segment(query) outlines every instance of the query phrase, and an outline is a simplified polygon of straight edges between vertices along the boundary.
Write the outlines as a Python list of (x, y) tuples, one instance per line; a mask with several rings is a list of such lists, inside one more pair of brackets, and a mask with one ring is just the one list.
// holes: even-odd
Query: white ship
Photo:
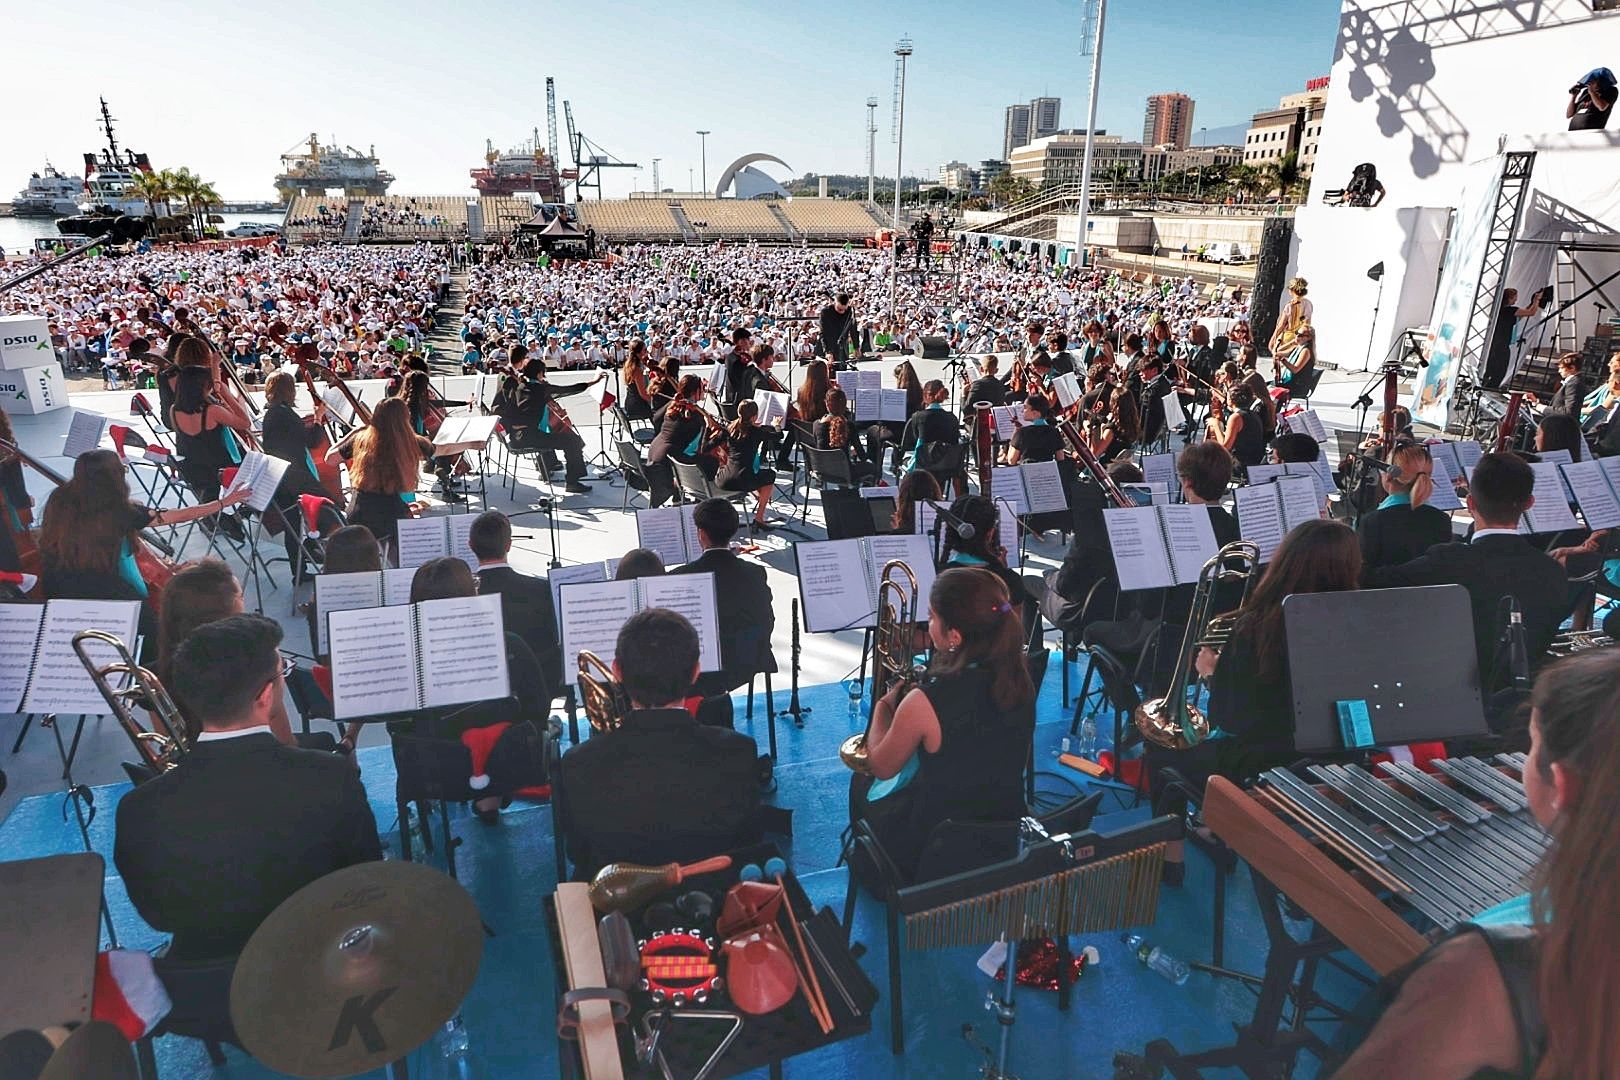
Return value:
[(62, 174), (47, 161), (43, 171), (31, 175), (28, 185), (11, 200), (12, 212), (15, 216), (38, 217), (60, 217), (76, 213), (78, 201), (85, 193), (84, 183), (80, 179)]
[(98, 155), (87, 152), (84, 156), (86, 172), (83, 195), (78, 203), (78, 209), (85, 213), (106, 209), (135, 216), (145, 216), (151, 212), (146, 200), (131, 193), (130, 189), (139, 175), (153, 171), (146, 155), (118, 148), (106, 100), (102, 98), (100, 102), (101, 120), (107, 139), (107, 147)]

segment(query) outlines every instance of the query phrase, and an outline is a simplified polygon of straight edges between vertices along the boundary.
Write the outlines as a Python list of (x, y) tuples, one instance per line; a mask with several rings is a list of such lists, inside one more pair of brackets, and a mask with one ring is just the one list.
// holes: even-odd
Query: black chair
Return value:
[(678, 486), (685, 498), (693, 502), (699, 502), (712, 498), (718, 498), (736, 502), (743, 502), (752, 493), (731, 491), (720, 488), (698, 465), (675, 461), (672, 457), (671, 461), (675, 472)]
[(137, 1042), (136, 1051), (143, 1077), (157, 1077), (153, 1039), (168, 1035), (201, 1040), (212, 1064), (217, 1068), (227, 1064), (222, 1045), (242, 1046), (229, 1016), (230, 985), (237, 960), (236, 956), (197, 963), (181, 963), (160, 955), (153, 958), (154, 971), (171, 999), (171, 1009), (149, 1034)]
[[(865, 820), (855, 822), (849, 851), (864, 855), (884, 906), (889, 957), (891, 1048), (896, 1056), (904, 1052), (901, 929), (905, 890), (1001, 862), (1018, 855), (1019, 822), (960, 822), (948, 819), (934, 828), (926, 842), (915, 875), (904, 876)], [(1076, 798), (1038, 819), (1050, 834), (1082, 832), (1089, 827), (1103, 797), (1102, 791)], [(859, 876), (851, 865), (842, 919), (847, 941), (852, 928)], [(1067, 985), (1060, 986), (1060, 1007), (1068, 1007)]]
[(966, 475), (966, 465), (970, 444), (962, 442), (952, 443), (934, 442), (925, 444), (920, 452), (923, 463), (921, 469), (932, 474), (940, 484), (942, 492), (947, 490), (947, 484), (954, 484), (959, 481), (965, 485)]
[(856, 486), (849, 459), (842, 449), (816, 449), (813, 445), (805, 444), (801, 447), (806, 463), (806, 495), (800, 507), (800, 521), (807, 520), (809, 504), (808, 490), (812, 480), (820, 491), (841, 488), (852, 488)]
[(620, 405), (616, 404), (610, 407), (610, 412), (620, 431), (638, 445), (644, 446), (650, 444), (656, 436), (656, 430), (649, 424), (638, 429)]
[(1320, 381), (1324, 370), (1316, 365), (1308, 370), (1295, 375), (1286, 385), (1289, 392), (1291, 401), (1308, 402)]
[[(1066, 600), (1052, 587), (1052, 577), (1048, 574), (1046, 591), (1042, 598), (1042, 614), (1060, 631), (1062, 707), (1067, 708), (1070, 701), (1070, 663), (1078, 658), (1085, 628), (1103, 617), (1105, 612), (1111, 617), (1117, 612), (1120, 593), (1113, 578), (1102, 578), (1092, 584), (1084, 600), (1077, 606)], [(1084, 696), (1089, 690), (1092, 671), (1089, 666), (1079, 692)]]
[[(1142, 698), (1131, 670), (1122, 660), (1102, 645), (1092, 645), (1088, 647), (1091, 659), (1088, 680), (1092, 669), (1100, 677), (1104, 701), (1114, 710), (1113, 737), (1113, 750), (1116, 762), (1121, 760), (1125, 746), (1129, 721)], [(1086, 701), (1084, 696), (1077, 701), (1070, 728), (1070, 736), (1077, 734), (1086, 706)]]
[(627, 510), (633, 491), (645, 492), (650, 491), (651, 484), (645, 470), (646, 463), (639, 444), (635, 440), (622, 438), (617, 441), (618, 463), (626, 482), (622, 501), (621, 510)]

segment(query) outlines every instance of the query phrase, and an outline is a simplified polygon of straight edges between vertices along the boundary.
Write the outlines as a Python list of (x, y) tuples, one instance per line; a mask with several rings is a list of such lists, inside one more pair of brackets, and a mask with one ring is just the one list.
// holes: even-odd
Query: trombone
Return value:
[(848, 737), (841, 745), (839, 755), (846, 767), (859, 774), (870, 774), (866, 742), (878, 702), (893, 686), (916, 682), (917, 676), (913, 662), (919, 586), (916, 575), (903, 560), (889, 560), (881, 572), (878, 600), (878, 624), (874, 633), (872, 703), (865, 732)]
[(578, 685), (583, 707), (592, 731), (601, 732), (618, 729), (630, 707), (622, 685), (614, 678), (611, 668), (592, 652), (582, 649), (577, 656)]
[(1260, 567), (1258, 544), (1240, 539), (1224, 546), (1201, 567), (1181, 644), (1165, 695), (1136, 706), (1132, 720), (1146, 741), (1170, 749), (1188, 749), (1201, 743), (1211, 733), (1208, 719), (1202, 711), (1188, 701), (1187, 685), (1199, 647), (1219, 648), (1230, 638), (1235, 619), (1234, 613), (1210, 615), (1215, 587), (1222, 582), (1242, 580), (1245, 602)]
[[(188, 751), (191, 737), (187, 723), (162, 683), (150, 670), (139, 665), (122, 640), (113, 634), (98, 630), (84, 630), (73, 635), (72, 647), (119, 723), (131, 740), (144, 765), (159, 774), (177, 766)], [(86, 642), (97, 642), (110, 648), (116, 657), (112, 662), (99, 665), (89, 654)], [(150, 709), (157, 727), (149, 730), (135, 712), (138, 705)], [(114, 684), (114, 676), (122, 676), (120, 687)]]

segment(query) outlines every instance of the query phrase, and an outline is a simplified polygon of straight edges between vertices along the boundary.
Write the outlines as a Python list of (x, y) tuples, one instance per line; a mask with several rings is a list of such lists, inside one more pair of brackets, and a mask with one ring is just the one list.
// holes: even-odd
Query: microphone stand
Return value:
[(562, 565), (558, 553), (558, 530), (556, 518), (556, 507), (553, 499), (543, 498), (536, 501), (535, 505), (526, 510), (514, 512), (508, 515), (509, 520), (533, 514), (546, 514), (547, 524), (551, 557), (548, 566), (554, 569)]

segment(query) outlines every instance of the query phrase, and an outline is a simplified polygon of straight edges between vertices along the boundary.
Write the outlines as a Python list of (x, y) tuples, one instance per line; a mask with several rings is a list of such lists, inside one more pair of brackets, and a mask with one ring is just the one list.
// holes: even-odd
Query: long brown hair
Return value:
[(908, 417), (923, 407), (922, 401), (924, 385), (910, 360), (898, 364), (894, 370), (897, 387), (907, 391), (906, 406)]
[(806, 367), (805, 378), (796, 395), (796, 404), (800, 419), (807, 423), (812, 423), (826, 414), (826, 394), (830, 381), (828, 366), (824, 360), (815, 359)]
[(190, 333), (181, 333), (175, 335), (171, 340), (166, 351), (167, 360), (173, 365), (179, 367), (199, 366), (212, 368), (216, 352), (205, 339)]
[(163, 589), (160, 606), (157, 672), (160, 678), (168, 678), (174, 652), (190, 633), (201, 626), (239, 613), (238, 605), (241, 595), (233, 572), (225, 563), (216, 559), (202, 559), (177, 571)]
[(1355, 531), (1338, 522), (1322, 519), (1303, 522), (1284, 538), (1244, 607), (1241, 631), (1252, 634), (1260, 678), (1275, 678), (1280, 674), (1284, 640), (1282, 601), (1291, 594), (1353, 591), (1358, 589), (1362, 558)]
[(827, 441), (830, 448), (843, 449), (850, 445), (850, 422), (847, 405), (847, 397), (844, 391), (836, 385), (828, 387), (825, 397), (826, 412), (824, 417), (827, 427)]
[(1532, 703), (1538, 738), (1537, 763), (1549, 784), (1552, 763), (1562, 764), (1574, 774), (1574, 782), (1552, 828), (1557, 838), (1539, 868), (1538, 888), (1532, 891), (1541, 946), (1539, 980), (1540, 1011), (1547, 1029), (1547, 1050), (1535, 1074), (1537, 1078), (1614, 1076), (1620, 1073), (1620, 1032), (1612, 1022), (1620, 1003), (1620, 985), (1611, 944), (1620, 925), (1620, 832), (1613, 827), (1613, 808), (1620, 803), (1620, 649), (1596, 649), (1568, 658), (1543, 671), (1536, 681)]
[(891, 528), (895, 533), (910, 533), (915, 530), (916, 514), (916, 504), (926, 500), (937, 500), (943, 496), (939, 481), (930, 473), (924, 470), (916, 470), (906, 474), (900, 481)]
[(132, 503), (122, 460), (112, 450), (98, 449), (86, 452), (76, 459), (70, 480), (49, 495), (42, 514), (39, 543), (43, 560), (62, 569), (101, 572), (112, 571), (119, 563), (122, 540), (134, 541), (134, 533), (127, 530)]
[(991, 698), (1003, 714), (1033, 701), (1035, 692), (1023, 653), (1023, 634), (1020, 616), (1010, 603), (1007, 588), (994, 573), (978, 567), (953, 567), (937, 575), (928, 598), (931, 609), (947, 627), (962, 634), (961, 647), (953, 651), (935, 650), (929, 665), (930, 676), (950, 675), (974, 666), (992, 672)]
[(421, 441), (412, 428), (409, 407), (402, 398), (387, 398), (374, 407), (371, 424), (356, 433), (350, 465), (353, 485), (357, 490), (393, 494), (415, 490), (423, 456)]
[(749, 431), (755, 427), (759, 411), (759, 405), (751, 399), (746, 399), (738, 403), (736, 417), (730, 424), (727, 431), (729, 439), (733, 441), (738, 441)]

